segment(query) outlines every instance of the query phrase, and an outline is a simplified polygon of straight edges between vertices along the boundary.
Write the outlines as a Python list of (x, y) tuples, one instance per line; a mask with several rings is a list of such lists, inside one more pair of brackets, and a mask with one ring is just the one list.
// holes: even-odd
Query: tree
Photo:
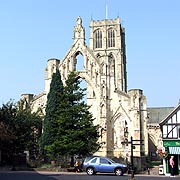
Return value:
[(30, 107), (26, 108), (21, 108), (23, 107), (19, 106), (11, 100), (7, 103), (2, 105), (0, 109), (0, 141), (1, 145), (0, 147), (3, 152), (8, 155), (11, 159), (12, 160), (13, 155), (21, 153), (27, 150), (33, 153), (36, 150), (34, 144), (35, 146), (36, 141), (35, 134), (37, 138), (41, 131), (42, 127), (42, 118), (37, 114), (39, 113), (32, 113)]
[[(92, 115), (89, 111), (89, 107), (83, 100), (85, 89), (80, 88), (80, 81), (75, 73), (76, 72), (71, 72), (66, 82), (66, 85), (64, 89), (64, 93), (61, 91), (61, 99), (59, 99), (59, 103), (56, 107), (54, 110), (55, 114), (57, 119), (53, 118), (53, 123), (55, 127), (51, 126), (52, 130), (50, 130), (54, 132), (53, 138), (47, 148), (48, 153), (56, 157), (63, 155), (67, 155), (71, 156), (78, 155), (84, 155), (91, 154), (97, 151), (100, 146), (98, 142), (99, 135), (98, 130), (98, 126), (94, 126), (93, 123), (94, 120)], [(48, 103), (50, 103), (53, 100), (50, 100), (50, 94), (48, 97)], [(47, 103), (47, 112), (49, 112), (49, 105)], [(52, 94), (51, 90), (55, 90), (54, 89), (52, 84), (50, 91)], [(56, 109), (61, 107), (61, 110)], [(61, 90), (55, 89), (59, 92)], [(59, 115), (56, 115), (58, 111)], [(52, 81), (53, 83), (53, 78)]]
[(68, 77), (66, 84), (65, 90), (67, 98), (67, 109), (65, 119), (65, 125), (62, 127), (65, 129), (65, 133), (63, 137), (62, 135), (62, 140), (64, 140), (60, 143), (67, 148), (66, 153), (72, 156), (75, 155), (83, 155), (92, 154), (97, 151), (100, 147), (100, 145), (98, 142), (99, 135), (98, 130), (99, 126), (95, 126), (93, 123), (94, 119), (92, 114), (89, 110), (90, 108), (85, 102), (83, 99), (84, 98), (86, 89), (85, 88), (81, 88), (80, 85), (81, 81), (80, 80), (75, 72), (71, 72)]
[(9, 151), (11, 148), (11, 144), (14, 139), (15, 139), (15, 134), (12, 125), (13, 120), (15, 119), (16, 113), (16, 109), (15, 104), (11, 101), (10, 100), (7, 104), (3, 104), (1, 108), (0, 109), (0, 150), (7, 151)]
[(43, 124), (43, 132), (40, 143), (41, 149), (42, 151), (46, 151), (44, 153), (50, 156), (51, 159), (54, 159), (56, 157), (57, 153), (51, 150), (53, 145), (55, 141), (57, 141), (60, 135), (59, 133), (58, 135), (58, 122), (59, 116), (64, 109), (65, 108), (62, 104), (62, 103), (64, 99), (64, 88), (63, 84), (59, 70), (56, 70), (56, 73), (53, 73), (52, 78), (52, 80), (50, 86), (50, 90), (48, 94), (46, 107), (45, 112), (45, 116)]
[(3, 104), (1, 108), (0, 109), (0, 155), (4, 155), (1, 157), (0, 156), (0, 160), (4, 162), (12, 162), (12, 153), (13, 155), (12, 143), (15, 138), (14, 132), (12, 127), (11, 124), (11, 123), (15, 117), (16, 111), (16, 109), (12, 101), (11, 101), (6, 104)]
[(38, 111), (36, 112), (32, 112), (30, 105), (28, 105), (28, 104), (25, 99), (19, 101), (17, 107), (17, 112), (16, 117), (14, 122), (15, 124), (15, 128), (14, 126), (16, 138), (14, 142), (16, 144), (15, 149), (16, 152), (20, 152), (23, 150), (29, 151), (31, 156), (33, 156), (36, 158), (38, 155), (38, 142), (37, 142), (41, 135), (42, 129), (42, 117), (40, 116)]

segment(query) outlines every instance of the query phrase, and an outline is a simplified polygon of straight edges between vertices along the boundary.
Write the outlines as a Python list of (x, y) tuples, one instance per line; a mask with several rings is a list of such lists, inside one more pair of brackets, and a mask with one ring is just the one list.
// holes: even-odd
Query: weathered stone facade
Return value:
[[(101, 138), (98, 140), (104, 143), (103, 147), (96, 153), (99, 155), (113, 157), (130, 157), (130, 145), (126, 148), (122, 143), (124, 140), (124, 129), (128, 129), (128, 139), (129, 141), (131, 136), (136, 140), (143, 140), (142, 146), (137, 146), (134, 150), (134, 156), (140, 157), (148, 154), (148, 142), (147, 121), (147, 115), (146, 98), (143, 94), (143, 90), (137, 89), (127, 90), (126, 54), (125, 43), (125, 30), (121, 25), (120, 18), (118, 18), (111, 20), (106, 19), (101, 21), (96, 21), (92, 20), (90, 23), (90, 45), (88, 47), (85, 41), (85, 30), (82, 24), (82, 20), (79, 16), (74, 28), (73, 43), (64, 58), (60, 60), (56, 59), (49, 59), (47, 65), (45, 75), (45, 87), (44, 92), (39, 95), (33, 97), (30, 102), (35, 112), (40, 107), (44, 111), (50, 86), (52, 74), (56, 71), (56, 67), (60, 70), (63, 82), (65, 81), (70, 71), (76, 71), (77, 60), (76, 57), (80, 54), (84, 60), (83, 68), (81, 71), (77, 71), (80, 78), (83, 78), (87, 83), (87, 104), (92, 106), (91, 111), (95, 119), (94, 123), (100, 125)], [(28, 99), (27, 95), (22, 96)]]

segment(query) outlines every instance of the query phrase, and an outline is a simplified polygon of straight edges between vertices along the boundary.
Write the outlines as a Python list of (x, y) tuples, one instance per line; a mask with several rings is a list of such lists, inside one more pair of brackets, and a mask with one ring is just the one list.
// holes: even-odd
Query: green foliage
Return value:
[[(43, 125), (43, 133), (40, 142), (41, 150), (43, 151), (41, 152), (46, 153), (53, 158), (57, 154), (55, 153), (50, 153), (49, 147), (58, 139), (59, 135), (57, 134), (58, 130), (58, 121), (59, 115), (64, 108), (62, 103), (64, 99), (64, 89), (63, 84), (61, 80), (61, 76), (59, 71), (57, 69), (56, 73), (53, 74), (51, 83), (50, 87), (50, 91), (48, 94), (46, 107), (45, 112), (46, 112)], [(45, 149), (45, 152), (42, 152), (44, 151)]]
[[(34, 150), (34, 149), (36, 138), (40, 137), (42, 129), (42, 118), (37, 114), (39, 113), (32, 113), (30, 108), (23, 109), (23, 108), (18, 107), (18, 109), (15, 120), (15, 127), (14, 125), (16, 137), (15, 142), (16, 146), (15, 147), (15, 151), (19, 152), (22, 150), (28, 150), (31, 152), (35, 151)], [(36, 145), (37, 147), (37, 144)]]
[(97, 141), (99, 137), (98, 130), (98, 126), (94, 126), (93, 123), (94, 120), (92, 115), (89, 111), (90, 106), (87, 106), (83, 100), (85, 93), (84, 93), (86, 89), (84, 88), (85, 89), (80, 88), (80, 83), (81, 83), (80, 79), (78, 79), (74, 71), (68, 76), (66, 83), (65, 92), (66, 90), (68, 108), (67, 111), (68, 116), (66, 116), (65, 124), (66, 130), (67, 128), (66, 133), (64, 137), (68, 140), (68, 145), (69, 152), (68, 150), (69, 155), (76, 155), (74, 154), (84, 155), (93, 153), (98, 150), (100, 146), (97, 142)]
[(89, 107), (83, 100), (85, 93), (85, 89), (80, 88), (81, 81), (76, 77), (75, 71), (70, 73), (64, 87), (61, 80), (59, 71), (58, 71), (53, 75), (47, 102), (46, 113), (44, 125), (44, 132), (42, 137), (44, 148), (47, 154), (52, 158), (57, 158), (63, 155), (71, 155), (69, 156), (78, 155), (84, 155), (91, 154), (98, 150), (100, 146), (98, 142), (99, 135), (98, 132), (98, 126), (94, 126), (93, 123), (94, 120), (92, 115), (89, 111)]
[[(35, 144), (38, 137), (41, 133), (42, 129), (42, 118), (37, 114), (39, 113), (32, 113), (30, 108), (28, 107), (20, 106), (19, 104), (15, 104), (12, 100), (7, 103), (8, 104), (3, 104), (0, 110), (0, 148), (1, 150), (7, 152), (5, 153), (10, 155), (8, 156), (13, 156), (13, 154), (18, 154), (23, 152), (26, 150), (33, 152), (37, 151), (37, 149), (35, 149)], [(21, 101), (21, 104), (23, 104), (23, 101)]]

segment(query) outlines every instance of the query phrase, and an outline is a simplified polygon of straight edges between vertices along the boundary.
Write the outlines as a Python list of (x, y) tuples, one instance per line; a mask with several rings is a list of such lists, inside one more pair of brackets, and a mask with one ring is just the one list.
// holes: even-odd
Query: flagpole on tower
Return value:
[(108, 0), (106, 0), (106, 19), (108, 19)]

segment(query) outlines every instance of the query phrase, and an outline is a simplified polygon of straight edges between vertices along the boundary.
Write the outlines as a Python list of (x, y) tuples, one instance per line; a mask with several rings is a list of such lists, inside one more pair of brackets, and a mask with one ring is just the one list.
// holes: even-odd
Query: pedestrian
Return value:
[(80, 172), (79, 165), (79, 161), (78, 163), (77, 159), (74, 165), (75, 168), (75, 172)]
[(170, 161), (170, 169), (171, 167), (170, 171), (171, 173), (170, 177), (174, 177), (174, 167), (175, 165), (174, 160), (174, 156), (171, 156)]

